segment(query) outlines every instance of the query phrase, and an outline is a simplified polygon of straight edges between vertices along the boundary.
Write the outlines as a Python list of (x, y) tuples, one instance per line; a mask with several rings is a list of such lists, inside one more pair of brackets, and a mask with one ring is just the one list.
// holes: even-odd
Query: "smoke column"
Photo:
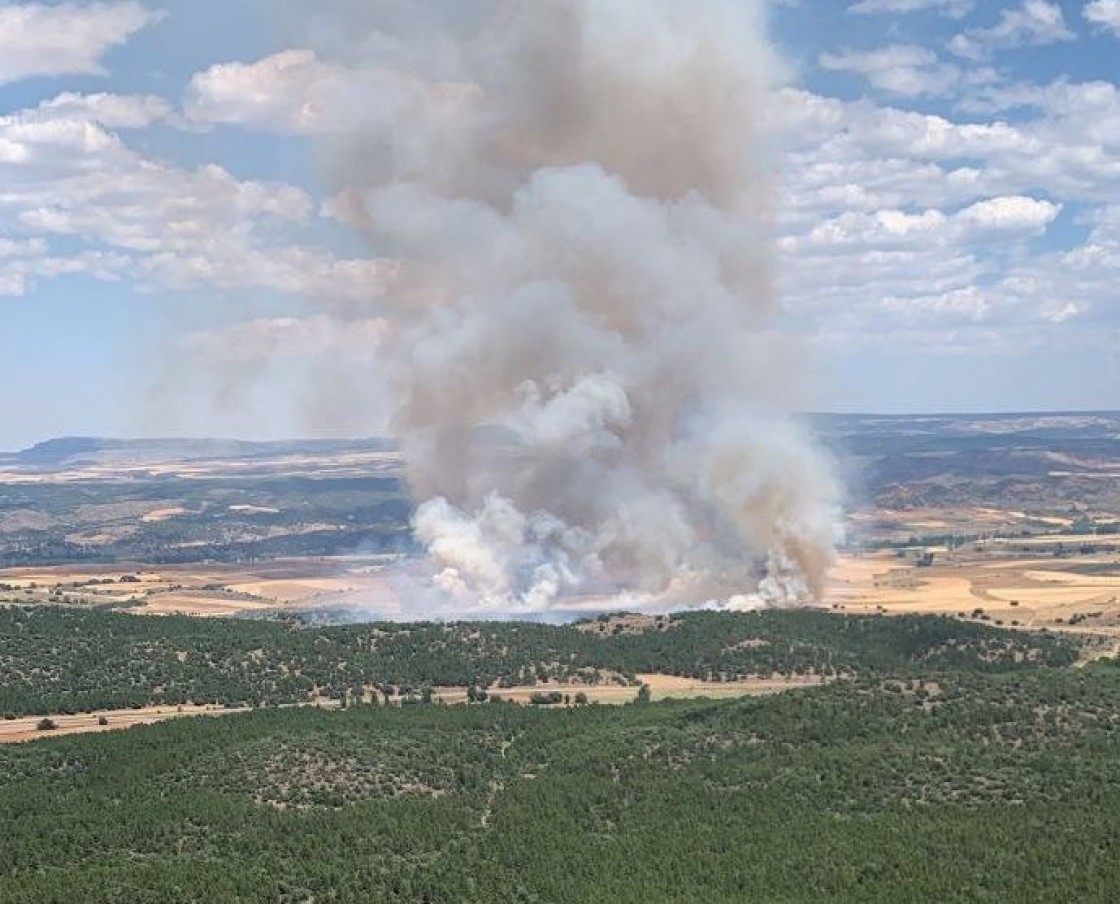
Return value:
[(416, 501), (415, 530), (431, 561), (430, 584), (455, 612), (544, 610), (580, 594), (667, 605), (783, 606), (817, 598), (833, 552), (839, 495), (828, 462), (790, 412), (803, 363), (795, 343), (783, 338), (771, 279), (765, 122), (771, 64), (761, 8), (748, 0), (461, 0), (450, 2), (354, 4), (346, 21), (349, 63), (362, 73), (345, 91), (353, 125), (330, 149), (330, 171), (339, 182), (338, 211), (368, 234), (377, 252), (398, 262), (391, 290), (376, 302), (391, 311), (393, 420)]

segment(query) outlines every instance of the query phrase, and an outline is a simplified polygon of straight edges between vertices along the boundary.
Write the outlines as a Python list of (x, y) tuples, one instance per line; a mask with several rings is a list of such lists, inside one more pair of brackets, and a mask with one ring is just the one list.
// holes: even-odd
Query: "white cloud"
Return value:
[(954, 37), (948, 47), (954, 54), (968, 59), (977, 60), (986, 58), (993, 50), (1042, 45), (1073, 40), (1075, 36), (1066, 23), (1061, 6), (1048, 0), (1024, 0), (1019, 7), (1002, 11), (999, 21), (993, 27), (970, 30)]
[[(277, 134), (308, 134), (357, 131), (369, 136), (385, 136), (386, 142), (405, 132), (416, 135), (416, 129), (399, 127), (402, 120), (428, 119), (432, 134), (454, 135), (454, 120), (479, 94), (477, 87), (454, 82), (428, 81), (390, 67), (355, 69), (321, 60), (312, 50), (287, 50), (250, 63), (235, 62), (217, 65), (192, 77), (183, 106), (188, 119), (196, 123), (234, 125)], [(411, 153), (420, 154), (422, 149), (411, 149)]]
[(107, 129), (142, 129), (158, 121), (172, 118), (172, 107), (165, 99), (151, 95), (138, 96), (103, 93), (84, 95), (72, 93), (64, 93), (40, 103), (38, 108), (20, 114), (24, 119), (86, 121), (91, 121)]
[(981, 322), (988, 314), (991, 306), (983, 291), (973, 284), (944, 292), (932, 294), (921, 294), (904, 298), (890, 297), (884, 299), (883, 306), (884, 310), (899, 314), (905, 319), (962, 319)]
[(27, 295), (38, 279), (80, 274), (102, 281), (110, 281), (118, 279), (128, 260), (121, 255), (95, 251), (84, 251), (65, 257), (52, 256), (49, 244), (43, 237), (24, 240), (0, 239), (0, 296), (15, 297)]
[(885, 206), (952, 204), (988, 196), (1021, 194), (1041, 189), (1051, 197), (1092, 202), (1109, 202), (1120, 189), (1120, 91), (1106, 82), (1081, 85), (1055, 85), (1046, 91), (1044, 115), (1018, 121), (958, 122), (944, 116), (918, 113), (863, 101), (848, 102), (795, 89), (782, 89), (776, 106), (785, 129), (791, 158), (789, 171), (797, 173), (796, 198), (804, 191), (847, 185), (859, 186), (868, 202)]
[(1036, 232), (1044, 229), (1055, 220), (1061, 211), (1061, 205), (1024, 196), (1011, 196), (984, 200), (969, 207), (960, 212), (959, 217), (967, 225), (983, 230)]
[[(1014, 92), (1025, 112), (1013, 122), (982, 115), (968, 120), (916, 112), (865, 100), (846, 101), (795, 88), (779, 89), (775, 107), (784, 128), (786, 151), (779, 226), (781, 291), (794, 315), (826, 345), (850, 357), (853, 349), (918, 348), (956, 354), (1016, 354), (1054, 341), (1047, 331), (1087, 329), (1111, 305), (1120, 271), (1120, 213), (1106, 217), (1120, 191), (1120, 87), (1105, 82), (1057, 83), (1048, 86), (992, 84), (986, 101), (994, 104), (997, 91)], [(1073, 249), (1051, 250), (1071, 234), (1041, 239), (1066, 208), (1075, 217), (1094, 210), (1092, 235)]]
[[(31, 254), (0, 269), (7, 294), (23, 293), (36, 280), (78, 271), (103, 280), (127, 274), (143, 283), (177, 288), (210, 287), (222, 290), (263, 289), (341, 303), (375, 295), (395, 274), (393, 265), (384, 261), (340, 260), (325, 250), (299, 244), (299, 232), (317, 212), (307, 193), (292, 186), (237, 179), (217, 164), (184, 169), (148, 159), (125, 144), (111, 128), (138, 128), (169, 115), (167, 103), (151, 97), (63, 94), (32, 109), (0, 117), (0, 223), (36, 241)], [(52, 257), (47, 242), (63, 236), (80, 248), (65, 258)], [(24, 248), (15, 237), (11, 248)]]
[(965, 252), (981, 252), (986, 242), (999, 241), (1004, 234), (1022, 237), (1043, 232), (1061, 213), (1061, 205), (1024, 196), (1008, 196), (986, 199), (954, 212), (931, 209), (915, 212), (889, 208), (865, 212), (850, 211), (818, 221), (807, 232), (783, 237), (778, 244), (783, 251), (796, 255), (807, 252), (833, 253), (862, 248), (869, 252), (905, 249), (920, 251), (955, 245)]
[(1083, 8), (1084, 18), (1088, 21), (1120, 35), (1120, 0), (1093, 0)]
[(0, 260), (9, 259), (31, 255), (38, 256), (45, 254), (47, 250), (46, 242), (40, 238), (22, 241), (0, 238)]
[(935, 10), (953, 18), (961, 18), (973, 8), (972, 0), (861, 0), (848, 8), (848, 12), (860, 14), (885, 13), (899, 14), (930, 10)]
[(250, 126), (261, 130), (286, 133), (309, 133), (325, 128), (344, 86), (346, 77), (342, 71), (321, 61), (314, 52), (305, 50), (288, 50), (252, 63), (229, 63), (217, 65), (194, 76), (189, 87), (185, 110), (189, 118), (199, 122)]
[(44, 256), (47, 250), (46, 243), (37, 239), (22, 241), (0, 238), (0, 297), (19, 297), (25, 295), (28, 287), (27, 270), (28, 260)]
[(101, 60), (109, 50), (127, 41), (131, 35), (160, 18), (160, 13), (130, 0), (127, 2), (102, 2), (84, 5), (68, 2), (50, 5), (43, 3), (17, 3), (0, 6), (0, 85), (33, 77), (73, 74), (103, 74)]
[(827, 71), (844, 71), (864, 76), (875, 88), (901, 96), (943, 95), (955, 92), (962, 78), (960, 68), (940, 63), (933, 51), (913, 45), (895, 45), (870, 51), (849, 51), (822, 54), (819, 61), (821, 68)]

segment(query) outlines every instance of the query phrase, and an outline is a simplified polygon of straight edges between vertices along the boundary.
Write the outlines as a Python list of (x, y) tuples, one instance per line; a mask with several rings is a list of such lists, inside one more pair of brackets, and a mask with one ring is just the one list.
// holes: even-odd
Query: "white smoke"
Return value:
[(415, 533), (430, 554), (434, 584), (459, 610), (544, 610), (578, 594), (617, 596), (665, 604), (788, 605), (818, 597), (837, 531), (838, 491), (828, 463), (790, 413), (804, 366), (796, 344), (783, 337), (771, 282), (765, 122), (771, 66), (760, 5), (746, 0), (481, 0), (417, 4), (376, 1), (352, 6), (341, 32), (354, 78), (338, 102), (349, 112), (349, 129), (331, 148), (331, 171), (340, 182), (335, 207), (366, 231), (378, 253), (401, 262), (389, 299), (377, 299), (397, 322), (391, 362), (395, 418), (416, 500)]

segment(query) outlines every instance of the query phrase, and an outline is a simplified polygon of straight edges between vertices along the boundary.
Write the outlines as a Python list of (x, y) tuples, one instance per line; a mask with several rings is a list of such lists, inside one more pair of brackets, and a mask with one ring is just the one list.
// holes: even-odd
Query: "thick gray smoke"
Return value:
[(827, 462), (789, 412), (803, 365), (795, 344), (782, 338), (771, 280), (764, 122), (770, 64), (760, 5), (743, 0), (474, 0), (455, 4), (365, 3), (345, 29), (363, 36), (348, 62), (366, 74), (347, 90), (354, 128), (331, 152), (331, 169), (341, 182), (337, 208), (368, 232), (378, 252), (400, 262), (392, 292), (394, 420), (417, 501), (415, 531), (430, 555), (433, 583), (458, 611), (547, 609), (579, 595), (668, 604), (787, 605), (817, 597), (833, 553), (839, 495)]

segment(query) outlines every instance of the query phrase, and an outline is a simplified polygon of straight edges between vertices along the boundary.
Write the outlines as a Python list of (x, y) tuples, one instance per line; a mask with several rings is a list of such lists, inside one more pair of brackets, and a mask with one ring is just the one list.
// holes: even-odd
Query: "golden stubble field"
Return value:
[(0, 570), (0, 589), (4, 596), (27, 604), (46, 603), (115, 607), (139, 614), (162, 615), (180, 614), (198, 617), (221, 617), (295, 608), (309, 610), (345, 607), (387, 617), (397, 614), (401, 607), (388, 570), (391, 558), (375, 557), (286, 559), (248, 565), (211, 564), (156, 566), (66, 566)]
[(214, 716), (247, 711), (243, 708), (227, 708), (213, 705), (201, 706), (164, 706), (68, 715), (54, 715), (49, 718), (56, 727), (48, 731), (41, 730), (38, 726), (43, 717), (37, 716), (0, 720), (0, 744), (17, 744), (46, 738), (78, 734), (100, 733), (123, 730), (137, 726), (193, 716)]
[(964, 550), (934, 549), (932, 566), (919, 568), (912, 553), (901, 556), (891, 551), (843, 555), (833, 569), (824, 603), (844, 612), (931, 613), (984, 618), (991, 623), (1007, 626), (1120, 636), (1120, 556), (1111, 549), (1094, 548), (1097, 538), (1054, 536), (1004, 542), (992, 541)]

